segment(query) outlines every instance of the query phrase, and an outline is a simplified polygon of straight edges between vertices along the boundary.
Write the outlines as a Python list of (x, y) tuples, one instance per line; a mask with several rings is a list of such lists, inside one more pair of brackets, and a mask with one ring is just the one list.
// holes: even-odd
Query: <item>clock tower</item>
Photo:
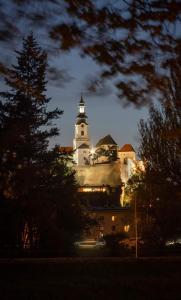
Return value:
[(85, 105), (82, 95), (81, 97), (78, 108), (78, 113), (75, 126), (75, 134), (73, 142), (74, 154), (74, 160), (76, 164), (81, 165), (88, 165), (90, 162), (90, 143), (88, 133), (88, 129), (87, 116), (85, 112)]

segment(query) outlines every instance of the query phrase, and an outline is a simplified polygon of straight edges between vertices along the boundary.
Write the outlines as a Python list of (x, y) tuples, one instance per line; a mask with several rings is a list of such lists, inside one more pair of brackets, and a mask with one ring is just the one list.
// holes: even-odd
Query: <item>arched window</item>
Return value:
[(84, 131), (81, 131), (81, 135), (83, 136), (84, 135)]

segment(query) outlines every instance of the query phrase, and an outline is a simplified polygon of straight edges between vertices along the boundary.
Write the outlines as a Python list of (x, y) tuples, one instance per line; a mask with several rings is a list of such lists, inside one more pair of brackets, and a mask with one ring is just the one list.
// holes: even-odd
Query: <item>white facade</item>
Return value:
[(85, 106), (83, 98), (81, 96), (80, 102), (78, 108), (78, 113), (76, 122), (75, 127), (75, 133), (73, 142), (74, 156), (74, 162), (79, 165), (85, 165), (89, 164), (90, 158), (90, 144), (88, 132), (88, 128), (87, 117), (85, 111)]
[(99, 140), (94, 149), (90, 149), (90, 143), (88, 129), (87, 117), (85, 111), (85, 106), (82, 96), (78, 108), (78, 113), (75, 126), (75, 133), (73, 143), (75, 168), (77, 175), (77, 179), (81, 186), (85, 185), (89, 185), (94, 186), (101, 185), (122, 186), (122, 192), (120, 200), (122, 206), (126, 205), (124, 198), (124, 189), (129, 179), (138, 169), (143, 170), (143, 165), (141, 161), (137, 161), (135, 151), (131, 144), (125, 144), (122, 148), (118, 150), (117, 144), (109, 134)]

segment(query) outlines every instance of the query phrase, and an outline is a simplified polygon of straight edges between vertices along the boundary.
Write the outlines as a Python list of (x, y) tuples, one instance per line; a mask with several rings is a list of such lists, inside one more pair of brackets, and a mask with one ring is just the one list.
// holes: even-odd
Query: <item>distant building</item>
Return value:
[(77, 180), (79, 184), (78, 193), (79, 191), (81, 200), (87, 208), (91, 215), (97, 219), (99, 225), (94, 230), (92, 233), (94, 237), (99, 237), (106, 234), (115, 233), (121, 231), (129, 233), (134, 231), (130, 224), (130, 212), (129, 203), (124, 202), (124, 188), (128, 180), (134, 173), (138, 165), (141, 166), (140, 162), (136, 160), (136, 154), (134, 149), (131, 144), (126, 144), (120, 148), (110, 134), (107, 135), (99, 140), (94, 148), (90, 148), (90, 142), (88, 126), (88, 118), (85, 111), (85, 104), (82, 95), (78, 107), (78, 113), (75, 125), (75, 131), (73, 143), (73, 148), (69, 147), (64, 147), (69, 154), (73, 150), (73, 158), (74, 162), (73, 168), (75, 168)]
[(107, 162), (116, 161), (117, 159), (118, 147), (116, 143), (112, 137), (110, 136), (112, 135), (106, 135), (104, 138), (100, 139), (96, 145), (95, 150), (95, 157), (96, 163), (103, 163)]
[(74, 156), (74, 160), (77, 165), (86, 165), (90, 164), (90, 143), (89, 139), (88, 130), (87, 116), (85, 112), (85, 106), (83, 98), (82, 99), (82, 95), (79, 104), (79, 111), (77, 117), (77, 119), (75, 125), (75, 134), (73, 142)]

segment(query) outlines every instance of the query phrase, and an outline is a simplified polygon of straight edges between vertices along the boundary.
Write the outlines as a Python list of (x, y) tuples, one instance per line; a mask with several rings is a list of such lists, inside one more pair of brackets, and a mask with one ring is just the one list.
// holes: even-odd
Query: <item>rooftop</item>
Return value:
[(84, 105), (84, 101), (82, 95), (81, 96), (79, 104), (81, 105)]
[(77, 148), (80, 149), (89, 149), (89, 145), (88, 145), (84, 143), (82, 144)]
[(116, 143), (111, 136), (112, 135), (108, 135), (104, 137), (105, 138), (100, 139), (96, 145), (96, 147), (98, 147), (104, 145), (118, 145)]
[(135, 152), (135, 151), (131, 144), (125, 144), (125, 145), (121, 147), (118, 151), (121, 152)]
[(60, 147), (59, 150), (60, 152), (69, 153), (73, 152), (73, 147), (69, 146), (64, 146), (66, 147)]
[(83, 118), (77, 120), (76, 125), (79, 125), (83, 123), (84, 124), (88, 125), (85, 119)]

